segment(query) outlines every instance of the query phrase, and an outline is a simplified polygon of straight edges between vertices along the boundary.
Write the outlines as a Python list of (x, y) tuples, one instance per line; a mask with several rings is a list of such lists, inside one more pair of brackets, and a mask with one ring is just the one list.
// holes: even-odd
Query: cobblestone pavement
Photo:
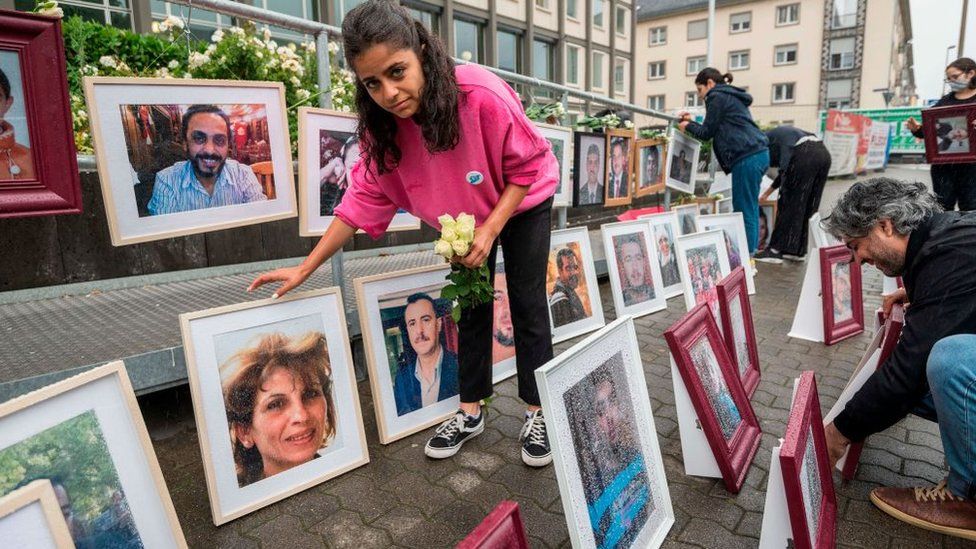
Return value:
[[(499, 383), (484, 434), (470, 442), (455, 458), (436, 462), (425, 458), (422, 449), (429, 432), (422, 432), (385, 446), (379, 444), (368, 382), (359, 385), (371, 461), (368, 465), (218, 528), (212, 525), (189, 393), (185, 387), (143, 397), (140, 401), (178, 514), (191, 547), (406, 547), (429, 548), (453, 546), (503, 498), (518, 501), (532, 547), (560, 547), (570, 545), (553, 467), (536, 470), (521, 465), (517, 440), (523, 409), (517, 398), (515, 379)], [(804, 370), (815, 370), (824, 412), (835, 402), (870, 339), (866, 333), (833, 346), (786, 338), (802, 281), (805, 264), (759, 265), (753, 307), (763, 377), (752, 402), (763, 429), (762, 443), (739, 495), (728, 494), (721, 481), (684, 475), (668, 357), (662, 333), (685, 312), (681, 297), (670, 299), (668, 310), (637, 319), (636, 327), (676, 518), (664, 547), (756, 547), (759, 540), (771, 449), (784, 432), (794, 379)], [(838, 485), (838, 540), (841, 547), (963, 547), (972, 544), (910, 527), (876, 510), (867, 498), (870, 489), (883, 485), (911, 486), (938, 482), (944, 475), (944, 459), (936, 425), (911, 417), (868, 440), (856, 479), (848, 485)], [(865, 312), (869, 320), (878, 304), (881, 280), (876, 270), (865, 271)], [(614, 318), (608, 283), (600, 284), (608, 322)], [(557, 351), (567, 349), (573, 342), (559, 344)]]

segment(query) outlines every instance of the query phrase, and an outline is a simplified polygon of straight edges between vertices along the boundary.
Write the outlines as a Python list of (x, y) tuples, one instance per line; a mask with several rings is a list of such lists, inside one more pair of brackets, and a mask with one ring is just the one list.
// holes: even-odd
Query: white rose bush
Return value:
[(495, 293), (490, 282), (490, 273), (486, 262), (476, 269), (469, 269), (456, 260), (465, 256), (470, 250), (474, 237), (476, 223), (473, 215), (462, 212), (455, 218), (446, 213), (438, 218), (441, 228), (440, 238), (434, 242), (434, 253), (451, 263), (451, 272), (447, 277), (450, 283), (441, 291), (441, 297), (453, 301), (452, 316), (456, 323), (460, 318), (462, 310), (492, 301)]

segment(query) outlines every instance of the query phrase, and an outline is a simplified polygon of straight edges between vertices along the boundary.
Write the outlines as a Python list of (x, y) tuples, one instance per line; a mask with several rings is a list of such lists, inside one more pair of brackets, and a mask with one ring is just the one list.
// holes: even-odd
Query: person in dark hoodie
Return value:
[(947, 477), (935, 486), (910, 488), (886, 487), (872, 489), (870, 499), (880, 510), (911, 525), (976, 541), (976, 360), (976, 234), (976, 212), (944, 212), (923, 183), (874, 178), (856, 183), (841, 197), (824, 223), (826, 229), (849, 247), (857, 261), (873, 265), (889, 277), (902, 276), (905, 287), (884, 298), (885, 315), (897, 301), (906, 304), (904, 324), (899, 341), (888, 359), (874, 372), (824, 431), (832, 468), (852, 441), (861, 441), (870, 434), (883, 431), (910, 413), (937, 423), (949, 469)]
[(757, 249), (759, 237), (759, 206), (758, 199), (762, 178), (769, 165), (768, 139), (754, 122), (748, 108), (752, 102), (752, 97), (745, 90), (730, 85), (733, 80), (732, 74), (722, 75), (717, 69), (709, 67), (699, 72), (695, 80), (696, 89), (706, 105), (706, 114), (702, 123), (693, 122), (688, 112), (679, 113), (679, 128), (700, 140), (713, 140), (713, 150), (724, 173), (732, 175), (732, 195), (734, 212), (742, 212), (747, 236), (750, 255)]

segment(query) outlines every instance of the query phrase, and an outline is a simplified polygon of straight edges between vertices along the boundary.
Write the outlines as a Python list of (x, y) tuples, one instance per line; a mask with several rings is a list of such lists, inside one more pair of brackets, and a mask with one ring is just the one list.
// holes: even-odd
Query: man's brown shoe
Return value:
[(899, 520), (924, 529), (976, 541), (976, 501), (956, 497), (947, 489), (945, 480), (933, 487), (899, 488), (887, 487), (871, 490), (870, 499), (879, 509)]

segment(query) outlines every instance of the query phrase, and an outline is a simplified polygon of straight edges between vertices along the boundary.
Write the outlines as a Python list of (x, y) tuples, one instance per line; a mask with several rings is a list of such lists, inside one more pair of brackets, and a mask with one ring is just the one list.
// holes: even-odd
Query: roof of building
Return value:
[[(708, 0), (637, 0), (636, 4), (637, 14), (637, 20), (642, 21), (680, 13), (693, 12), (707, 9), (708, 5)], [(745, 3), (751, 0), (716, 0), (716, 7)]]

